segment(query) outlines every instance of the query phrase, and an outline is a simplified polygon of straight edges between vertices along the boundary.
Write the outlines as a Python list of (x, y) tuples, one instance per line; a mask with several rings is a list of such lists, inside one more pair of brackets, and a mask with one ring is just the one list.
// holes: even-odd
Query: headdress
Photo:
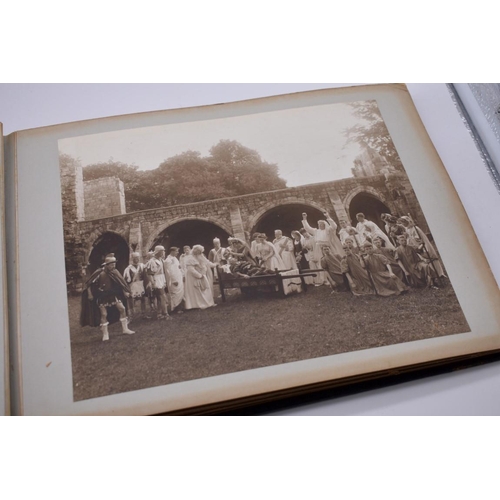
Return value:
[(155, 247), (154, 251), (154, 255), (156, 255), (160, 253), (165, 251), (165, 248), (163, 246), (159, 245)]
[(198, 254), (203, 254), (204, 250), (204, 247), (201, 245), (194, 245), (191, 252), (193, 255)]

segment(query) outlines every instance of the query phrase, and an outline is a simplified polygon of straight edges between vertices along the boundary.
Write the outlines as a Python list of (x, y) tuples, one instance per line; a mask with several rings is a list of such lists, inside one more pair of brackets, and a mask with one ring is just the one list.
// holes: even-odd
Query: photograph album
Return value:
[(216, 105), (103, 118), (16, 132), (4, 137), (7, 267), (9, 272), (11, 412), (20, 415), (121, 415), (222, 413), (234, 409), (326, 388), (423, 368), (500, 349), (500, 293), (457, 192), (420, 119), (407, 88), (401, 83), (320, 90)]

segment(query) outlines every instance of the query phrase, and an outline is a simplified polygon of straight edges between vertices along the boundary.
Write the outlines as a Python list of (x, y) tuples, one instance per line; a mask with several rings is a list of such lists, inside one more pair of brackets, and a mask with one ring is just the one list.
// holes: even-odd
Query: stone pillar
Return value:
[(126, 213), (125, 202), (124, 184), (121, 180), (115, 177), (108, 177), (87, 181), (83, 183), (84, 188), (85, 216), (86, 220), (92, 220), (110, 217), (118, 215), (122, 215)]
[(327, 193), (333, 207), (338, 220), (345, 220), (349, 221), (349, 218), (341, 199), (340, 196), (336, 190), (332, 188), (327, 189)]
[(84, 244), (80, 235), (79, 226), (78, 222), (83, 220), (85, 216), (84, 209), (84, 197), (83, 174), (82, 166), (79, 161), (67, 155), (62, 154), (59, 159), (63, 216), (63, 226), (65, 249), (65, 259), (67, 286), (70, 292), (81, 291), (82, 276), (85, 262)]
[(246, 237), (244, 227), (240, 210), (238, 206), (234, 206), (230, 208), (230, 215), (231, 225), (234, 237), (242, 239), (244, 241), (246, 241)]
[(143, 246), (142, 235), (141, 223), (138, 221), (132, 221), (130, 225), (129, 238), (129, 247), (131, 252), (139, 252), (141, 255), (141, 257), (145, 257), (142, 254), (143, 251), (142, 246)]

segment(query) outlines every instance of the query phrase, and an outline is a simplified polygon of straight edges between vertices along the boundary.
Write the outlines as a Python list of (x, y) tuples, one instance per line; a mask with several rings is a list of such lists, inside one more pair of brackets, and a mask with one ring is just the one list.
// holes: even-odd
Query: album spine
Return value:
[(0, 287), (0, 310), (1, 326), (3, 345), (3, 373), (0, 379), (3, 383), (3, 403), (1, 409), (2, 415), (10, 415), (10, 397), (9, 368), (9, 341), (7, 291), (6, 239), (5, 222), (5, 156), (3, 130), (2, 122), (0, 124), (0, 184), (2, 189), (0, 191)]
[(20, 337), (19, 306), (18, 227), (18, 210), (17, 201), (18, 197), (17, 186), (17, 133), (13, 133), (3, 138), (4, 150), (4, 177), (5, 235), (7, 287), (8, 325), (8, 348), (9, 363), (10, 399), (10, 410), (12, 415), (22, 415), (22, 389)]

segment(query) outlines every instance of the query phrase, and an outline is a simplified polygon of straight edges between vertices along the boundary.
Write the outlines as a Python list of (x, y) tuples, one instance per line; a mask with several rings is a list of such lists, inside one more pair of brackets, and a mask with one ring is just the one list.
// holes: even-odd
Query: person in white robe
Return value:
[(361, 247), (364, 243), (372, 239), (373, 237), (378, 236), (384, 241), (386, 247), (392, 250), (396, 249), (395, 248), (388, 236), (380, 229), (378, 225), (373, 222), (366, 219), (363, 213), (358, 213), (356, 216), (358, 223), (356, 227), (358, 242)]
[[(302, 236), (301, 242), (303, 247), (307, 250), (305, 257), (308, 262), (310, 270), (314, 270), (321, 269), (320, 261), (316, 260), (317, 259), (317, 255), (314, 250), (315, 250), (315, 244), (313, 236), (307, 232), (304, 228), (298, 230)], [(325, 277), (323, 273), (319, 272), (312, 279), (312, 283), (316, 286), (320, 286), (325, 282)]]
[(261, 263), (266, 269), (274, 270), (285, 270), (286, 268), (274, 245), (268, 241), (265, 234), (261, 233), (257, 238), (257, 242), (256, 251), (257, 257)]
[[(209, 261), (217, 266), (218, 266), (223, 258), (224, 253), (225, 249), (221, 246), (221, 242), (219, 238), (214, 238), (213, 240), (214, 248), (210, 250), (208, 257)], [(213, 269), (214, 280), (217, 280), (217, 271), (215, 266)]]
[(344, 220), (341, 220), (340, 223), (341, 228), (339, 232), (339, 237), (342, 244), (344, 247), (347, 238), (352, 238), (356, 247), (358, 246), (356, 242), (356, 240), (357, 232), (355, 228), (350, 225), (348, 221)]
[(191, 253), (191, 247), (187, 245), (183, 247), (183, 253), (180, 257), (179, 260), (182, 272), (184, 277), (186, 272), (185, 260)]
[(257, 239), (260, 233), (254, 233), (252, 236), (252, 242), (251, 240), (250, 251), (252, 256), (256, 261), (257, 257), (257, 243), (258, 245)]
[(183, 313), (181, 308), (184, 298), (184, 289), (183, 276), (179, 260), (178, 261), (179, 248), (175, 247), (170, 248), (168, 257), (164, 260), (164, 268), (166, 279), (169, 300), (170, 302), (170, 309), (173, 314), (174, 310), (178, 313)]
[(204, 248), (200, 245), (195, 245), (192, 250), (190, 255), (185, 258), (186, 273), (185, 290), (184, 296), (185, 298), (185, 306), (186, 310), (195, 309), (205, 309), (216, 306), (213, 295), (212, 264), (203, 254)]
[(228, 238), (229, 248), (231, 255), (239, 260), (244, 260), (256, 265), (258, 265), (252, 254), (250, 246), (243, 240), (239, 238), (233, 237)]
[[(302, 222), (304, 229), (314, 238), (314, 246), (313, 255), (314, 261), (318, 263), (318, 268), (321, 268), (321, 260), (323, 256), (322, 246), (327, 246), (330, 248), (331, 254), (339, 257), (340, 258), (345, 255), (342, 245), (336, 233), (337, 225), (326, 211), (324, 213), (326, 220), (319, 220), (317, 229), (311, 227), (308, 222), (306, 213), (301, 214), (303, 218)], [(322, 284), (329, 285), (325, 272), (321, 272), (320, 275)]]
[[(292, 239), (283, 235), (281, 230), (275, 230), (275, 239), (273, 244), (279, 256), (282, 260), (285, 269), (293, 272), (289, 274), (298, 274), (298, 266), (295, 258), (294, 247)], [(296, 292), (302, 291), (302, 283), (300, 278), (290, 278), (292, 279), (282, 281), (286, 291), (291, 292), (291, 291)]]
[(298, 268), (294, 253), (294, 247), (293, 242), (290, 238), (283, 235), (281, 230), (275, 230), (275, 238), (273, 244), (282, 260), (285, 267), (285, 269), (298, 269)]

